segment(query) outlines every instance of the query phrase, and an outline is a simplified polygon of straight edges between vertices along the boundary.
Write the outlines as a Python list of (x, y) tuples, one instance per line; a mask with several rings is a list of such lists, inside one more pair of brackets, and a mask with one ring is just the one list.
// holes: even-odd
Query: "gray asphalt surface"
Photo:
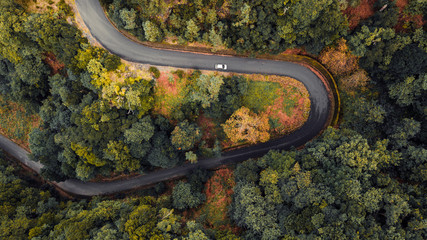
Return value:
[(31, 161), (28, 157), (29, 152), (19, 146), (7, 138), (2, 135), (0, 135), (0, 148), (4, 150), (5, 152), (9, 154), (14, 158), (18, 160), (35, 171), (35, 172), (40, 173), (41, 169), (43, 166), (41, 163), (37, 162)]
[[(250, 158), (260, 157), (272, 149), (288, 149), (292, 146), (296, 147), (301, 146), (312, 139), (322, 131), (328, 120), (329, 113), (332, 109), (326, 88), (321, 80), (309, 69), (300, 65), (289, 62), (222, 56), (208, 55), (153, 49), (141, 45), (132, 41), (125, 37), (113, 27), (104, 14), (98, 0), (75, 0), (78, 10), (91, 33), (106, 49), (122, 58), (130, 61), (149, 64), (187, 68), (213, 70), (216, 63), (224, 63), (228, 65), (228, 71), (243, 73), (258, 73), (290, 76), (302, 82), (310, 93), (311, 109), (307, 122), (298, 130), (281, 138), (253, 146), (224, 153), (222, 157), (216, 158), (199, 160), (198, 164), (186, 164), (170, 169), (161, 170), (127, 180), (93, 183), (71, 179), (56, 184), (65, 191), (72, 194), (84, 196), (103, 195), (129, 190), (189, 174), (195, 168), (204, 168), (211, 169), (226, 164), (241, 162)], [(19, 160), (39, 172), (42, 165), (29, 160), (25, 151), (18, 146), (1, 136), (0, 146)]]

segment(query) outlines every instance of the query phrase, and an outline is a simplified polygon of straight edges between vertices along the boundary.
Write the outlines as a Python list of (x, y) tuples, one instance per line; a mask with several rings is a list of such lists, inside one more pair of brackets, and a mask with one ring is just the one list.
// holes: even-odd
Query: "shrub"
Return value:
[(151, 66), (149, 69), (149, 71), (156, 79), (160, 77), (160, 71), (155, 67)]

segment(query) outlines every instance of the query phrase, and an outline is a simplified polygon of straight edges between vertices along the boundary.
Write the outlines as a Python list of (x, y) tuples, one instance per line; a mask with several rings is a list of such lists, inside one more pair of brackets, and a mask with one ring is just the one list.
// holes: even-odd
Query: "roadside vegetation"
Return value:
[(238, 239), (234, 234), (225, 230), (214, 230), (206, 231), (201, 224), (191, 220), (186, 220), (179, 211), (172, 209), (171, 196), (151, 196), (160, 194), (164, 189), (158, 187), (144, 190), (144, 196), (133, 195), (122, 199), (111, 200), (105, 197), (97, 197), (87, 200), (72, 200), (56, 194), (47, 184), (43, 185), (43, 190), (29, 178), (24, 179), (17, 176), (19, 167), (12, 167), (1, 155), (0, 163), (0, 213), (2, 217), (0, 223), (0, 239), (68, 239), (72, 240), (87, 239), (192, 239)]
[(344, 36), (346, 32), (347, 21), (341, 13), (338, 1), (317, 1), (312, 0), (292, 1), (243, 1), (239, 0), (189, 1), (168, 1), (128, 0), (124, 1), (112, 0), (101, 0), (108, 15), (118, 28), (126, 31), (131, 35), (143, 41), (154, 42), (162, 42), (172, 46), (178, 44), (182, 46), (192, 46), (196, 49), (208, 47), (212, 52), (232, 49), (240, 53), (280, 53), (287, 49), (304, 46), (309, 52), (317, 54), (325, 46), (330, 44), (340, 36)]
[[(189, 71), (178, 70), (174, 71), (161, 71), (159, 76), (156, 80), (156, 85), (154, 89), (154, 107), (153, 112), (161, 115), (173, 122), (181, 122), (185, 119), (190, 121), (195, 117), (195, 122), (202, 131), (202, 145), (213, 147), (216, 141), (222, 149), (226, 149), (267, 140), (292, 132), (301, 126), (307, 120), (310, 109), (310, 102), (307, 91), (301, 83), (294, 79), (282, 76), (267, 76), (252, 74), (243, 75), (228, 73), (224, 76), (210, 71)], [(231, 120), (237, 115), (242, 116), (248, 121), (246, 126)], [(196, 102), (200, 102), (201, 107), (188, 113), (186, 109)], [(236, 133), (254, 130), (252, 134)], [(240, 130), (232, 124), (239, 124)], [(266, 137), (260, 138), (263, 133)], [(258, 121), (263, 124), (256, 125)], [(240, 122), (245, 120), (241, 117)], [(242, 110), (241, 107), (249, 110)]]
[(208, 228), (212, 228), (218, 230), (226, 230), (234, 232), (239, 231), (234, 226), (231, 220), (228, 216), (229, 206), (232, 201), (233, 189), (235, 185), (234, 174), (232, 169), (224, 168), (225, 169), (220, 169), (214, 172), (211, 178), (206, 182), (204, 192), (206, 195), (206, 201), (200, 208), (200, 217), (205, 218), (205, 224)]
[(28, 139), (29, 141), (29, 134), (34, 128), (38, 128), (40, 124), (40, 117), (36, 114), (30, 114), (25, 111), (24, 107), (18, 104), (13, 102), (7, 101), (2, 97), (0, 95), (0, 133), (21, 146), (27, 150), (29, 150)]
[[(225, 51), (255, 55), (259, 54), (298, 53), (314, 57), (328, 69), (337, 81), (342, 103), (340, 125), (326, 130), (300, 150), (272, 151), (260, 158), (212, 171), (197, 169), (183, 179), (141, 190), (114, 200), (98, 197), (92, 199), (67, 201), (44, 185), (38, 190), (32, 182), (16, 178), (17, 171), (0, 158), (0, 239), (151, 239), (427, 239), (427, 199), (426, 100), (427, 88), (427, 36), (425, 31), (427, 3), (415, 0), (352, 0), (246, 1), (238, 0), (194, 1), (102, 0), (108, 15), (118, 28), (150, 44), (180, 44), (179, 48), (193, 46), (219, 52)], [(85, 180), (141, 174), (158, 169), (177, 166), (185, 161), (195, 162), (202, 157), (217, 156), (223, 151), (250, 143), (261, 142), (295, 130), (305, 122), (310, 106), (305, 88), (295, 80), (279, 76), (241, 75), (139, 66), (124, 62), (101, 48), (90, 45), (72, 21), (70, 9), (60, 1), (27, 1), (1, 0), (0, 5), (0, 99), (1, 129), (10, 136), (24, 142), (29, 130), (34, 127), (28, 139), (33, 158), (47, 166), (42, 172), (43, 179), (60, 181), (69, 177)]]

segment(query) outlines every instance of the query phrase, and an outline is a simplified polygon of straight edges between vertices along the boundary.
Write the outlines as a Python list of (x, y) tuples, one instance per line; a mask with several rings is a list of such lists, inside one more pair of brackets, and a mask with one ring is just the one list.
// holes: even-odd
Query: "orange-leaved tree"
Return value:
[(340, 39), (335, 47), (328, 47), (323, 50), (319, 56), (320, 62), (333, 74), (337, 76), (347, 75), (357, 69), (358, 65), (358, 61), (357, 57), (352, 55), (347, 47), (346, 40)]
[(235, 111), (231, 116), (225, 123), (221, 125), (225, 133), (230, 140), (234, 142), (243, 141), (248, 141), (252, 143), (261, 142), (265, 142), (269, 140), (270, 136), (269, 131), (270, 127), (267, 116), (263, 116), (261, 117), (254, 113), (249, 109), (245, 107), (241, 107), (241, 108)]

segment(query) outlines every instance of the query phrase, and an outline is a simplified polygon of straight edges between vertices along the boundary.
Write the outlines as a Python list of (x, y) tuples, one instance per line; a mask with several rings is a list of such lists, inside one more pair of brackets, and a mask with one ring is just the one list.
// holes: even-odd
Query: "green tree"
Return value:
[(147, 19), (153, 16), (156, 16), (162, 13), (161, 11), (166, 8), (165, 7), (166, 3), (164, 1), (160, 0), (131, 0), (130, 2), (134, 3), (139, 9), (143, 9), (145, 10), (141, 12), (143, 18), (146, 19)]
[[(262, 239), (274, 239), (280, 236), (281, 232), (277, 223), (277, 212), (273, 209), (273, 205), (267, 204), (261, 193), (260, 189), (252, 184), (238, 183), (233, 190), (235, 191), (232, 208), (233, 213), (231, 216), (238, 226), (247, 227), (262, 236)], [(269, 231), (268, 229), (272, 230), (274, 231)]]
[(140, 78), (134, 78), (130, 77), (125, 79), (124, 83), (122, 82), (118, 82), (104, 81), (102, 88), (102, 93), (101, 97), (107, 100), (114, 106), (120, 109), (121, 108), (129, 110), (129, 112), (134, 112), (135, 110), (139, 117), (142, 117), (144, 115), (152, 108), (154, 100), (151, 91), (152, 87), (151, 82)]
[(210, 8), (206, 14), (206, 23), (210, 24), (211, 25), (216, 25), (217, 21), (218, 21), (217, 17), (217, 13), (214, 8), (213, 10), (211, 7), (211, 10)]
[(155, 130), (155, 128), (153, 124), (150, 116), (145, 116), (145, 117), (141, 119), (137, 122), (133, 124), (131, 128), (125, 130), (124, 135), (125, 138), (127, 143), (132, 144), (140, 144), (144, 141), (149, 141), (154, 134)]
[(155, 128), (149, 115), (144, 117), (137, 122), (133, 124), (131, 128), (124, 130), (125, 143), (128, 144), (131, 155), (135, 158), (139, 158), (139, 159), (143, 158), (151, 147), (149, 141), (154, 134)]
[(403, 178), (408, 179), (412, 181), (427, 181), (427, 149), (421, 147), (417, 147), (409, 145), (408, 149), (405, 153), (404, 157), (405, 161), (402, 161), (401, 168), (402, 169), (401, 174)]
[(186, 151), (192, 149), (197, 142), (200, 141), (201, 137), (202, 137), (202, 133), (199, 127), (195, 124), (190, 124), (187, 119), (184, 121), (179, 123), (172, 132), (171, 135), (171, 141), (175, 148), (179, 150)]
[(250, 17), (251, 7), (246, 3), (242, 3), (244, 4), (240, 7), (238, 16), (236, 20), (238, 20), (232, 24), (234, 25), (232, 26), (236, 26), (238, 27), (243, 25), (247, 25), (249, 23)]
[(404, 147), (408, 145), (410, 139), (417, 135), (420, 132), (421, 128), (421, 123), (413, 119), (404, 118), (400, 124), (401, 125), (397, 125), (390, 136), (393, 140), (395, 140), (398, 147)]
[(117, 230), (113, 228), (110, 224), (108, 224), (104, 226), (99, 230), (94, 238), (94, 240), (114, 240), (118, 238)]
[(181, 229), (180, 218), (180, 216), (174, 214), (174, 209), (161, 208), (159, 212), (159, 216), (160, 220), (157, 224), (157, 228), (161, 230), (162, 232), (172, 234), (179, 234)]
[(329, 45), (341, 36), (345, 36), (346, 34), (348, 22), (340, 11), (338, 1), (324, 0), (319, 1), (311, 0), (302, 0), (300, 1), (285, 1), (283, 8), (287, 9), (283, 19), (279, 20), (279, 34), (286, 44), (292, 47), (296, 45), (299, 46), (305, 45), (307, 49), (317, 54), (324, 46)]
[(224, 82), (221, 86), (218, 96), (218, 101), (211, 103), (211, 107), (207, 109), (207, 114), (212, 117), (216, 119), (220, 122), (224, 122), (238, 109), (243, 106), (243, 96), (247, 94), (248, 88), (248, 81), (244, 78), (240, 76), (235, 76), (228, 78), (224, 78)]
[(172, 196), (173, 202), (173, 206), (178, 209), (182, 210), (183, 209), (196, 207), (205, 201), (205, 195), (199, 192), (195, 192), (190, 184), (180, 181), (173, 189)]
[(120, 10), (120, 15), (121, 19), (125, 24), (124, 28), (130, 30), (135, 29), (137, 26), (135, 22), (136, 18), (136, 14), (137, 12), (133, 9), (129, 10), (125, 8), (124, 8)]
[(193, 42), (193, 41), (198, 39), (199, 35), (200, 28), (197, 25), (195, 20), (191, 19), (187, 21), (187, 26), (185, 36), (188, 41)]
[(162, 147), (154, 147), (150, 152), (148, 156), (147, 157), (148, 162), (153, 166), (164, 168), (171, 168), (177, 165), (177, 164), (179, 160), (176, 155), (173, 151), (172, 153), (173, 149)]
[(106, 222), (112, 222), (116, 221), (120, 219), (120, 211), (124, 211), (128, 213), (121, 203), (117, 201), (101, 201), (97, 203), (95, 202), (92, 204), (95, 205), (87, 210), (80, 209), (83, 206), (74, 206), (77, 210), (71, 210), (72, 208), (70, 205), (70, 211), (64, 220), (63, 220), (55, 226), (54, 230), (50, 233), (51, 237), (56, 238), (62, 237), (66, 239), (76, 239), (91, 238), (91, 230), (96, 229), (99, 227), (103, 227)]
[(179, 163), (179, 158), (174, 147), (171, 143), (165, 132), (158, 132), (153, 136), (152, 141), (153, 148), (147, 157), (148, 162), (153, 166), (165, 168), (170, 168), (175, 166)]
[[(404, 232), (420, 236), (407, 228), (403, 229), (400, 223), (409, 213), (411, 207), (406, 194), (401, 191), (407, 187), (389, 176), (390, 171), (400, 164), (402, 155), (397, 152), (389, 150), (388, 141), (382, 140), (372, 144), (356, 133), (346, 129), (336, 130), (329, 128), (320, 137), (307, 144), (303, 151), (271, 152), (256, 161), (250, 160), (239, 165), (235, 172), (236, 185), (234, 189), (230, 215), (237, 225), (247, 228), (246, 237), (257, 239), (293, 239), (309, 236), (323, 238), (348, 238), (359, 232), (361, 237), (370, 238), (375, 233), (377, 237), (384, 237), (389, 234), (400, 234)], [(396, 226), (396, 228), (381, 231), (381, 226)], [(382, 218), (375, 218), (378, 212), (384, 213)]]
[(416, 103), (417, 98), (427, 91), (427, 73), (417, 78), (413, 77), (415, 76), (406, 77), (404, 81), (392, 84), (389, 85), (389, 94), (391, 98), (396, 99), (397, 104), (403, 107)]
[(207, 108), (210, 107), (211, 103), (218, 101), (218, 97), (221, 87), (222, 86), (224, 82), (222, 76), (206, 75), (200, 75), (200, 76), (196, 81), (193, 91), (190, 94), (190, 101), (199, 102), (200, 102), (203, 108)]
[(156, 228), (156, 209), (149, 205), (140, 205), (131, 212), (128, 219), (125, 224), (125, 231), (129, 234), (129, 238), (133, 240), (144, 239), (162, 239), (162, 235), (159, 229)]
[(109, 142), (106, 149), (104, 149), (104, 156), (111, 161), (113, 161), (115, 166), (115, 170), (118, 172), (127, 171), (133, 171), (138, 170), (141, 166), (139, 161), (131, 156), (129, 148), (121, 141), (109, 141)]
[(189, 151), (185, 153), (186, 160), (190, 161), (192, 163), (197, 163), (198, 157), (197, 159), (197, 155), (194, 152), (190, 151)]
[(206, 235), (202, 230), (203, 227), (199, 224), (194, 221), (188, 221), (187, 223), (187, 227), (190, 232), (189, 232), (188, 236), (188, 240), (196, 240), (200, 239), (202, 240), (206, 240), (210, 239)]
[(343, 114), (345, 117), (346, 121), (342, 122), (344, 127), (353, 129), (366, 136), (371, 136), (378, 135), (380, 130), (381, 130), (380, 126), (384, 124), (386, 119), (389, 113), (384, 109), (387, 109), (376, 100), (371, 99), (363, 97), (354, 97), (343, 94), (344, 98), (351, 98), (352, 102), (348, 101), (344, 101), (343, 106)]
[(213, 26), (209, 32), (208, 38), (210, 43), (213, 45), (212, 51), (214, 52), (218, 50), (222, 47), (225, 46), (222, 35), (221, 35)]
[(162, 33), (158, 26), (154, 23), (150, 21), (146, 21), (143, 25), (144, 30), (145, 34), (145, 38), (149, 41), (153, 42), (158, 41), (162, 38)]
[(367, 47), (368, 47), (384, 40), (389, 40), (395, 37), (395, 33), (393, 29), (389, 28), (383, 29), (385, 28), (379, 28), (371, 29), (364, 25), (359, 32), (350, 37), (348, 42), (352, 49), (353, 54), (361, 57), (365, 56), (368, 50)]

